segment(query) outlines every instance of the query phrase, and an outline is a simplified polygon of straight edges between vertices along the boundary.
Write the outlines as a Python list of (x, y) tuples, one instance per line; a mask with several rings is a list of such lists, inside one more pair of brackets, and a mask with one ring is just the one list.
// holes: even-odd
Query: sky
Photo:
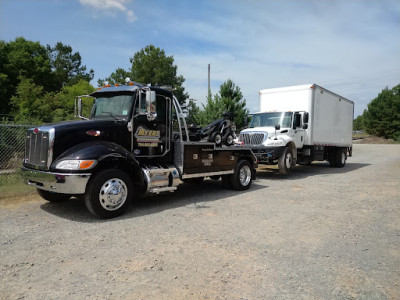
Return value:
[(74, 52), (79, 52), (86, 67), (96, 72), (92, 84), (97, 87), (97, 80), (106, 78), (119, 67), (128, 70), (131, 66), (129, 58), (146, 46), (151, 44), (164, 50), (167, 56), (173, 56), (178, 69), (178, 75), (183, 75), (185, 79), (183, 86), (200, 107), (206, 100), (208, 85), (208, 64), (211, 64), (211, 93), (216, 94), (224, 81), (231, 79), (241, 90), (250, 112), (258, 111), (259, 90), (263, 89), (315, 83), (355, 102), (355, 117), (362, 114), (368, 103), (377, 96), (382, 89), (394, 87), (400, 83), (400, 0), (147, 0), (0, 0), (0, 39), (8, 42), (20, 37), (46, 45), (54, 46), (58, 41), (71, 46)]

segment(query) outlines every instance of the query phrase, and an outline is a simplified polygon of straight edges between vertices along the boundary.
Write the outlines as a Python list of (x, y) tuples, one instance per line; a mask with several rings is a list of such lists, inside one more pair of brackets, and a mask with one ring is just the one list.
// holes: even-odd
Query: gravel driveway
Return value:
[(276, 170), (259, 168), (258, 177), (248, 192), (236, 192), (224, 189), (219, 181), (208, 180), (200, 185), (183, 184), (175, 193), (149, 198), (133, 206), (124, 216), (106, 221), (94, 219), (87, 211), (83, 203), (76, 199), (57, 204), (48, 203), (35, 195), (27, 199), (0, 200), (0, 299), (400, 299), (400, 145), (354, 145), (353, 155), (343, 169), (330, 168), (326, 163), (298, 166), (291, 175), (279, 175)]

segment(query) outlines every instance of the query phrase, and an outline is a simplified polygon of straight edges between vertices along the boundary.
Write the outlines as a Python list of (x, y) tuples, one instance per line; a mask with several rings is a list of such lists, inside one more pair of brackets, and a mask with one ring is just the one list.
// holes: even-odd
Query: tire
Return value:
[(54, 203), (61, 202), (69, 199), (72, 195), (59, 193), (52, 192), (39, 189), (37, 189), (38, 194), (45, 200)]
[(345, 166), (347, 158), (347, 153), (346, 149), (337, 149), (336, 151), (330, 154), (329, 160), (328, 160), (331, 167), (342, 168)]
[(231, 187), (236, 190), (246, 190), (250, 188), (252, 182), (253, 174), (252, 167), (251, 163), (246, 160), (240, 160), (236, 165), (234, 174), (231, 175), (230, 178)]
[(91, 213), (97, 217), (107, 219), (116, 217), (124, 213), (131, 201), (133, 194), (133, 185), (129, 176), (123, 171), (115, 169), (109, 169), (97, 173), (90, 181), (85, 196), (85, 202), (86, 206)]
[(218, 146), (222, 145), (222, 137), (220, 133), (218, 132), (214, 132), (216, 133), (211, 134), (210, 141), (213, 142)]
[(229, 132), (225, 134), (222, 139), (223, 143), (227, 146), (229, 146), (233, 145), (234, 141), (234, 139), (233, 135)]
[(295, 164), (294, 163), (293, 152), (292, 148), (286, 147), (282, 154), (279, 158), (278, 160), (278, 164), (279, 172), (282, 174), (287, 174), (291, 172), (294, 168)]

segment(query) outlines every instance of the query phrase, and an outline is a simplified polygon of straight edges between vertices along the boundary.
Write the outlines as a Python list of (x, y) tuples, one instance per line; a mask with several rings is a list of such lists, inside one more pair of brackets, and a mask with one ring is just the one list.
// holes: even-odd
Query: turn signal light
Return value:
[(83, 162), (82, 160), (79, 166), (79, 169), (87, 169), (91, 167), (95, 162), (94, 160), (84, 160)]

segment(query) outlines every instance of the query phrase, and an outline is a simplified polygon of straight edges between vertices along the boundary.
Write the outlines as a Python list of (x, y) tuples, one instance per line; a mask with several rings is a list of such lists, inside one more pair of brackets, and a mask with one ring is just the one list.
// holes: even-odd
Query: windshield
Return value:
[(290, 128), (291, 126), (292, 120), (292, 116), (293, 114), (289, 112), (273, 112), (269, 113), (262, 113), (253, 115), (249, 128), (260, 127), (275, 127), (276, 124), (280, 124), (281, 128)]
[(98, 97), (93, 107), (92, 114), (92, 118), (125, 118), (130, 114), (133, 103), (133, 95), (113, 95), (108, 96), (104, 95), (105, 96)]

